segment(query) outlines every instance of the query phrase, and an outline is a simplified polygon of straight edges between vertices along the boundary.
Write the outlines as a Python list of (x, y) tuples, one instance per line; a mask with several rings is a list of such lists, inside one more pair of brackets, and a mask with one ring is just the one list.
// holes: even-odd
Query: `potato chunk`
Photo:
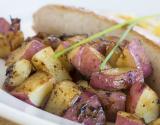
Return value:
[(53, 84), (54, 82), (53, 77), (43, 72), (37, 72), (34, 74), (26, 80), (19, 86), (12, 91), (11, 92), (12, 95), (28, 103), (37, 107), (41, 107), (44, 104), (48, 97), (51, 92), (51, 91), (53, 88)]
[(90, 80), (90, 84), (92, 87), (105, 90), (110, 91), (125, 89), (129, 88), (131, 85), (137, 82), (142, 82), (142, 83), (144, 82), (143, 73), (142, 74), (141, 70), (138, 70), (130, 68), (114, 68), (106, 70), (105, 70), (101, 72), (97, 72), (93, 73)]
[(6, 73), (7, 77), (5, 81), (4, 85), (7, 90), (11, 90), (10, 89), (15, 87), (21, 84), (30, 74), (32, 69), (32, 65), (31, 65), (30, 61), (23, 59), (18, 61), (13, 65), (8, 67)]
[(143, 119), (141, 119), (137, 116), (136, 115), (125, 112), (120, 111), (117, 113), (117, 117), (115, 125), (145, 125), (143, 121), (141, 120)]
[(9, 57), (6, 61), (6, 65), (8, 66), (13, 64), (17, 61), (21, 59), (25, 59), (30, 61), (33, 55), (42, 49), (45, 48), (45, 45), (40, 42), (37, 40), (33, 40), (29, 42), (28, 43), (23, 45), (19, 48), (12, 52)]
[[(104, 58), (104, 56), (94, 48), (90, 46), (86, 45), (84, 46), (82, 46), (77, 48), (73, 50), (68, 54), (68, 58), (69, 60), (76, 69), (80, 71), (80, 73), (88, 77), (90, 77), (93, 72), (95, 72), (99, 71), (99, 67)], [(106, 69), (110, 68), (109, 64), (107, 64), (106, 67)]]
[(138, 116), (144, 119), (146, 123), (152, 122), (151, 121), (156, 119), (159, 115), (159, 108), (158, 99), (159, 99), (157, 94), (148, 86), (145, 84), (139, 83), (137, 83), (133, 85), (130, 90), (127, 102), (127, 111), (131, 113), (135, 113)]
[(152, 72), (152, 67), (150, 62), (146, 54), (145, 55), (145, 51), (140, 42), (141, 41), (135, 40), (131, 41), (124, 47), (124, 48), (122, 53), (118, 59), (116, 64), (117, 64), (118, 67), (127, 67), (138, 68), (142, 70), (145, 78), (149, 76)]
[(62, 115), (64, 111), (70, 107), (75, 100), (80, 94), (81, 93), (77, 85), (74, 83), (70, 81), (64, 81), (59, 83), (58, 83), (53, 90), (49, 100), (45, 108), (46, 111), (53, 113), (53, 114)]
[(54, 51), (53, 50), (51, 47), (47, 47), (43, 49), (37, 53), (33, 56), (32, 61), (33, 64), (36, 68), (38, 70), (44, 71), (49, 73), (54, 77), (56, 82), (59, 82), (65, 80), (71, 80), (71, 78), (68, 73), (62, 65), (60, 61), (58, 60), (60, 59), (53, 58)]

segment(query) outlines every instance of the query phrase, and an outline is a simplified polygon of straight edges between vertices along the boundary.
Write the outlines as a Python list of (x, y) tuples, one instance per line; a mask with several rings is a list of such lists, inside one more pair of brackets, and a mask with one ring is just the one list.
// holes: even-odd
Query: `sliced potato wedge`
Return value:
[(64, 81), (59, 83), (58, 83), (53, 90), (49, 100), (45, 108), (45, 110), (54, 114), (61, 115), (62, 115), (64, 111), (72, 105), (72, 102), (73, 104), (76, 98), (77, 100), (77, 98), (80, 94), (81, 93), (77, 85), (74, 83), (70, 81)]
[(59, 82), (65, 80), (71, 80), (71, 78), (65, 68), (64, 68), (59, 60), (60, 59), (53, 58), (54, 51), (53, 50), (51, 47), (47, 47), (43, 49), (37, 53), (33, 56), (32, 61), (33, 65), (37, 68), (35, 69), (43, 71), (50, 73), (54, 77), (56, 82)]
[(148, 86), (144, 84), (138, 83), (135, 84), (131, 87), (130, 92), (128, 97), (127, 110), (129, 112), (134, 113), (138, 116), (144, 119), (146, 123), (152, 122), (151, 121), (156, 119), (159, 115), (160, 108), (158, 103), (158, 99), (159, 99), (157, 94)]
[(25, 59), (23, 59), (18, 61), (13, 65), (8, 67), (6, 73), (7, 77), (4, 84), (5, 88), (8, 90), (8, 89), (13, 87), (13, 88), (19, 85), (27, 78), (28, 78), (31, 72), (32, 68), (32, 64), (30, 63), (31, 62)]
[(28, 103), (37, 107), (41, 107), (44, 103), (44, 101), (46, 101), (53, 88), (53, 85), (54, 81), (53, 77), (43, 72), (37, 72), (34, 74), (26, 80), (19, 86), (12, 91), (11, 92), (12, 95)]
[(142, 119), (141, 119), (137, 116), (136, 115), (121, 111), (120, 110), (117, 114), (117, 117), (115, 125), (145, 125)]

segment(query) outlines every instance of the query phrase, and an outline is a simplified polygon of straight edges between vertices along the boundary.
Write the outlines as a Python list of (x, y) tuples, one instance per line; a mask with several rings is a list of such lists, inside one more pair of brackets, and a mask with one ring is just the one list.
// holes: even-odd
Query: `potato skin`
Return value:
[(117, 113), (117, 117), (115, 125), (145, 125), (143, 121), (141, 120), (143, 119), (141, 119), (137, 116), (136, 115), (125, 112), (120, 111)]
[(42, 49), (45, 48), (45, 45), (40, 42), (37, 40), (33, 40), (29, 42), (28, 43), (23, 45), (19, 48), (12, 52), (6, 61), (6, 65), (8, 66), (13, 64), (20, 59), (25, 59), (30, 61), (33, 55)]
[(64, 114), (63, 117), (70, 120), (79, 122), (84, 124), (85, 125), (104, 125), (106, 121), (105, 114), (103, 110), (102, 106), (97, 96), (93, 93), (86, 91), (82, 93), (79, 98), (75, 103), (75, 104), (70, 107)]
[(115, 68), (111, 69), (105, 70), (101, 72), (96, 72), (92, 74), (90, 81), (90, 85), (95, 88), (101, 89), (109, 91), (113, 91), (117, 90), (126, 89), (128, 88), (133, 84), (137, 82), (142, 82), (142, 83), (144, 82), (143, 73), (139, 70), (127, 68)]
[[(80, 73), (87, 77), (90, 77), (93, 72), (95, 72), (99, 71), (99, 67), (104, 58), (105, 57), (94, 48), (90, 46), (86, 45), (84, 46), (82, 46), (77, 48), (73, 50), (68, 54), (68, 58), (69, 60), (76, 69), (80, 71)], [(110, 66), (108, 65), (106, 65), (106, 68), (110, 68)]]
[(31, 76), (26, 80), (19, 86), (14, 89), (14, 90), (10, 92), (11, 94), (19, 99), (28, 103), (34, 106), (39, 107), (43, 106), (44, 102), (44, 101), (48, 100), (45, 98), (48, 98), (49, 94), (50, 94), (52, 89), (53, 89), (53, 83), (55, 82), (53, 78), (49, 75), (43, 72), (37, 72)]
[(32, 62), (36, 69), (42, 71), (46, 72), (50, 74), (54, 77), (56, 82), (60, 82), (64, 80), (71, 80), (71, 78), (65, 68), (64, 68), (59, 60), (60, 59), (53, 58), (54, 51), (53, 50), (51, 47), (46, 47), (35, 54), (32, 59)]
[(150, 74), (151, 76), (152, 71), (152, 67), (148, 57), (145, 53), (145, 51), (141, 44), (139, 40), (135, 39), (135, 40), (128, 42), (124, 48), (122, 53), (120, 57), (118, 59), (116, 65), (119, 67), (125, 67), (123, 66), (129, 67), (136, 68), (136, 67), (142, 70), (145, 78), (149, 76)]
[(145, 84), (139, 83), (134, 84), (131, 88), (127, 99), (128, 99), (127, 102), (127, 111), (133, 113), (134, 113), (138, 116), (144, 119), (145, 123), (147, 123), (151, 122), (151, 121), (156, 119), (159, 115), (159, 108), (158, 99), (159, 99), (157, 94), (148, 86)]
[(1, 17), (0, 18), (0, 33), (5, 34), (9, 31), (10, 26), (9, 22), (5, 19)]
[(51, 113), (59, 115), (62, 115), (66, 109), (67, 110), (72, 104), (73, 102), (74, 104), (74, 99), (78, 99), (77, 98), (80, 94), (81, 93), (77, 85), (74, 83), (70, 81), (63, 81), (61, 82), (57, 84), (56, 84), (54, 88), (47, 104), (46, 105), (45, 110)]
[(96, 91), (96, 95), (97, 95), (104, 109), (106, 116), (107, 121), (114, 122), (115, 122), (115, 121), (117, 114), (118, 111), (125, 111), (126, 96), (127, 95), (122, 92), (118, 91), (114, 92), (100, 91)]
[(30, 74), (32, 70), (32, 63), (31, 65), (30, 61), (23, 59), (18, 61), (13, 65), (8, 67), (6, 73), (7, 78), (6, 79), (4, 84), (4, 88), (5, 86), (6, 90), (10, 90), (10, 88), (13, 88), (19, 85), (26, 79), (27, 79)]

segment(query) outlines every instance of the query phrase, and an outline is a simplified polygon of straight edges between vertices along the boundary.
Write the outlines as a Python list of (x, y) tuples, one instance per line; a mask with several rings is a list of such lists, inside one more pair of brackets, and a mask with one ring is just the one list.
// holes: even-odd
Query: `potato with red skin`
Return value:
[(144, 119), (145, 123), (147, 123), (151, 122), (151, 121), (156, 119), (159, 115), (159, 106), (158, 101), (159, 97), (158, 96), (150, 87), (143, 83), (137, 83), (133, 85), (132, 86), (129, 92), (127, 99), (127, 104), (126, 106), (127, 112), (134, 113), (138, 116)]
[(127, 94), (123, 94), (125, 93), (119, 91), (115, 92), (100, 91), (96, 91), (96, 95), (97, 95), (105, 111), (107, 121), (114, 122), (115, 122), (115, 121), (117, 114), (118, 111), (125, 111), (126, 95)]
[(141, 120), (143, 119), (141, 119), (137, 116), (136, 115), (125, 112), (120, 111), (117, 113), (117, 117), (115, 125), (145, 125), (143, 121)]
[(22, 45), (22, 46), (11, 53), (6, 61), (6, 65), (8, 66), (13, 64), (17, 61), (21, 59), (25, 59), (30, 61), (33, 55), (42, 49), (45, 48), (45, 45), (40, 42), (37, 40), (33, 40), (27, 43), (28, 44)]
[(103, 110), (102, 106), (98, 98), (94, 93), (89, 92), (85, 91), (87, 92), (83, 92), (77, 100), (73, 106), (72, 106), (64, 113), (63, 117), (70, 120), (79, 122), (84, 124), (85, 125), (104, 125), (106, 121), (105, 114)]
[(152, 71), (152, 67), (148, 57), (145, 53), (145, 51), (141, 44), (139, 40), (135, 39), (136, 40), (133, 40), (127, 43), (123, 49), (123, 51), (119, 58), (118, 59), (116, 63), (117, 66), (120, 67), (128, 67), (137, 68), (142, 70), (145, 78), (149, 76), (150, 74), (151, 76)]
[(9, 22), (5, 19), (1, 17), (0, 18), (0, 33), (5, 34), (7, 34), (10, 28), (10, 26)]
[(6, 58), (12, 51), (16, 49), (21, 45), (24, 40), (24, 38), (23, 34), (20, 30), (20, 20), (17, 18), (14, 19), (13, 17), (11, 20), (11, 24), (7, 22), (4, 18), (0, 18), (0, 49), (1, 47), (0, 52), (0, 57), (2, 58)]
[(106, 39), (97, 39), (97, 40), (90, 42), (89, 45), (90, 45), (103, 55), (106, 55), (106, 47), (110, 45), (110, 41), (109, 41)]
[(34, 54), (35, 55), (31, 58), (33, 59), (31, 60), (33, 64), (37, 70), (46, 72), (50, 74), (54, 77), (56, 83), (60, 82), (64, 80), (71, 80), (71, 78), (69, 74), (66, 69), (65, 69), (61, 63), (61, 61), (57, 58), (53, 58), (54, 52), (52, 48), (51, 47), (47, 47)]
[[(76, 69), (80, 71), (81, 74), (87, 77), (90, 77), (92, 73), (99, 71), (99, 67), (103, 60), (104, 60), (104, 56), (100, 53), (94, 48), (88, 45), (84, 45), (86, 46), (82, 46), (77, 48), (73, 50), (68, 54), (68, 58), (71, 63)], [(107, 63), (106, 68), (106, 69), (110, 68), (110, 67)]]
[(131, 85), (137, 82), (141, 82), (143, 83), (144, 81), (143, 74), (140, 70), (129, 68), (113, 68), (111, 69), (105, 70), (100, 72), (96, 72), (91, 75), (90, 81), (90, 85), (94, 88), (103, 89), (103, 90), (112, 91), (124, 89), (126, 89), (130, 87), (131, 87)]
[(39, 107), (43, 106), (43, 105), (48, 98), (53, 88), (54, 82), (55, 82), (53, 78), (53, 77), (43, 72), (37, 72), (31, 76), (26, 80), (19, 86), (14, 89), (14, 90), (10, 92), (10, 94), (21, 100), (26, 102), (34, 106)]
[[(64, 42), (63, 40), (56, 49), (55, 52), (61, 51), (65, 49), (66, 48), (67, 48), (73, 44), (73, 43), (78, 42), (81, 40), (82, 40), (87, 37), (84, 35), (75, 35), (73, 36), (65, 36), (67, 37), (63, 38)], [(64, 56), (63, 54), (60, 58), (59, 56), (59, 60), (60, 60), (62, 64), (68, 72), (69, 72), (74, 69), (73, 68), (73, 67), (69, 61), (68, 61), (66, 53)]]
[(54, 114), (58, 115), (62, 115), (64, 112), (65, 111), (71, 106), (75, 99), (77, 99), (81, 93), (80, 89), (79, 88), (76, 84), (71, 81), (66, 80), (61, 82), (60, 82), (56, 84), (53, 90), (47, 103), (45, 107), (45, 111), (47, 111)]
[(20, 59), (22, 60), (19, 60), (14, 64), (8, 67), (6, 71), (6, 79), (4, 83), (4, 88), (9, 91), (11, 90), (17, 86), (19, 86), (24, 80), (28, 78), (32, 70), (32, 65), (30, 61), (24, 59)]

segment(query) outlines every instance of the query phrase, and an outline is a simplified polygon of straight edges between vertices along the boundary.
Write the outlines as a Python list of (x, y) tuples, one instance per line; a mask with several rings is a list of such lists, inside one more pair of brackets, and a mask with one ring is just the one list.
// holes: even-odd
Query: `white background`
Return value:
[(156, 13), (160, 12), (160, 0), (0, 0), (0, 15), (9, 19), (9, 16), (18, 17), (22, 19), (22, 24), (23, 22), (22, 29), (25, 30), (25, 34), (32, 34), (31, 30), (32, 13), (40, 7), (47, 4), (51, 3), (64, 4), (78, 6), (86, 8), (93, 10), (102, 10), (107, 12), (111, 12), (126, 13), (138, 15), (144, 15)]

